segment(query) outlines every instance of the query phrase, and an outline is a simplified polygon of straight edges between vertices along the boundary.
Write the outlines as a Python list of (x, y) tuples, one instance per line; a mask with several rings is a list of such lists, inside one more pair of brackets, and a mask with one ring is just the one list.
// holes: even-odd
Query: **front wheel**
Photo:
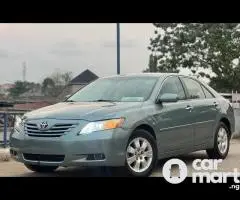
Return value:
[(45, 166), (33, 165), (25, 164), (26, 168), (27, 168), (32, 171), (35, 172), (44, 173), (51, 172), (55, 171), (58, 167), (59, 166)]
[(208, 149), (207, 152), (209, 158), (212, 159), (225, 159), (227, 156), (229, 151), (230, 139), (230, 133), (228, 129), (225, 124), (221, 122), (218, 127), (215, 135), (214, 142), (214, 146), (212, 149)]
[(147, 131), (143, 130), (136, 130), (133, 134), (131, 138), (129, 140), (126, 151), (126, 167), (129, 174), (133, 176), (140, 177), (146, 176), (150, 175), (156, 164), (157, 160), (157, 146), (156, 141), (152, 135)]

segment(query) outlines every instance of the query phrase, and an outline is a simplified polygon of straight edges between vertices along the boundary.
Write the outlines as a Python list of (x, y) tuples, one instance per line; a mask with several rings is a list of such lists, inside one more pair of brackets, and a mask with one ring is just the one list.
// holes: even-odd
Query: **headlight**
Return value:
[(91, 122), (84, 126), (85, 127), (81, 130), (80, 134), (87, 134), (97, 131), (99, 131), (113, 129), (121, 127), (124, 121), (123, 117), (118, 119), (105, 120), (103, 121)]
[(20, 131), (23, 125), (23, 120), (20, 118), (22, 117), (16, 116), (15, 121), (15, 125), (14, 126), (17, 131)]

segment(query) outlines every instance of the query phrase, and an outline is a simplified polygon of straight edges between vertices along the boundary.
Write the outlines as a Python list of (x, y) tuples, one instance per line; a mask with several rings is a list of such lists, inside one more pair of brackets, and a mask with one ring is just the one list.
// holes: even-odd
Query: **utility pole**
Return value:
[(121, 24), (117, 23), (117, 74), (120, 74), (120, 25)]
[[(26, 61), (23, 61), (22, 65), (23, 69), (23, 82), (27, 81), (26, 80), (26, 76), (27, 70)], [(28, 101), (28, 96), (26, 96), (26, 101), (27, 105), (28, 103), (29, 99)]]
[(26, 67), (26, 63), (25, 60), (22, 64), (23, 69), (22, 74), (23, 72), (23, 80), (25, 83), (26, 79), (26, 69), (27, 71)]

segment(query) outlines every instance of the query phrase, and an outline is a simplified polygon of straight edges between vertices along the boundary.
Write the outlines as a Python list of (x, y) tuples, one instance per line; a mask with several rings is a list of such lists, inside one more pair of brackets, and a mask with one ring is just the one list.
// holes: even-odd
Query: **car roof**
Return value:
[(160, 77), (165, 79), (165, 78), (169, 76), (173, 76), (186, 77), (194, 79), (197, 81), (201, 82), (202, 84), (204, 83), (195, 76), (193, 75), (187, 75), (179, 73), (167, 73), (151, 72), (145, 72), (141, 73), (130, 73), (118, 75), (115, 75), (105, 76), (99, 79), (112, 78), (119, 78), (124, 77), (122, 78), (127, 77), (125, 78), (130, 77), (157, 77), (161, 78)]
[(102, 78), (107, 78), (122, 77), (159, 77), (159, 78), (164, 76), (165, 77), (171, 75), (180, 75), (176, 73), (155, 73), (145, 72), (147, 73), (143, 72), (145, 73), (131, 73), (118, 75), (106, 76)]

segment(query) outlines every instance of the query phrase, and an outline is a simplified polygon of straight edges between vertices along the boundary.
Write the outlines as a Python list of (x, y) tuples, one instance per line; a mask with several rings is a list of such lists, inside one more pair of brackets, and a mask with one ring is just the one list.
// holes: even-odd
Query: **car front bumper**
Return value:
[(119, 128), (118, 129), (95, 132), (87, 135), (78, 135), (71, 133), (64, 135), (60, 137), (54, 138), (31, 137), (26, 134), (17, 132), (15, 131), (10, 137), (10, 152), (12, 157), (17, 161), (27, 164), (32, 164), (52, 166), (62, 166), (66, 167), (71, 166), (123, 166), (125, 163), (125, 152), (127, 144), (131, 131)]

